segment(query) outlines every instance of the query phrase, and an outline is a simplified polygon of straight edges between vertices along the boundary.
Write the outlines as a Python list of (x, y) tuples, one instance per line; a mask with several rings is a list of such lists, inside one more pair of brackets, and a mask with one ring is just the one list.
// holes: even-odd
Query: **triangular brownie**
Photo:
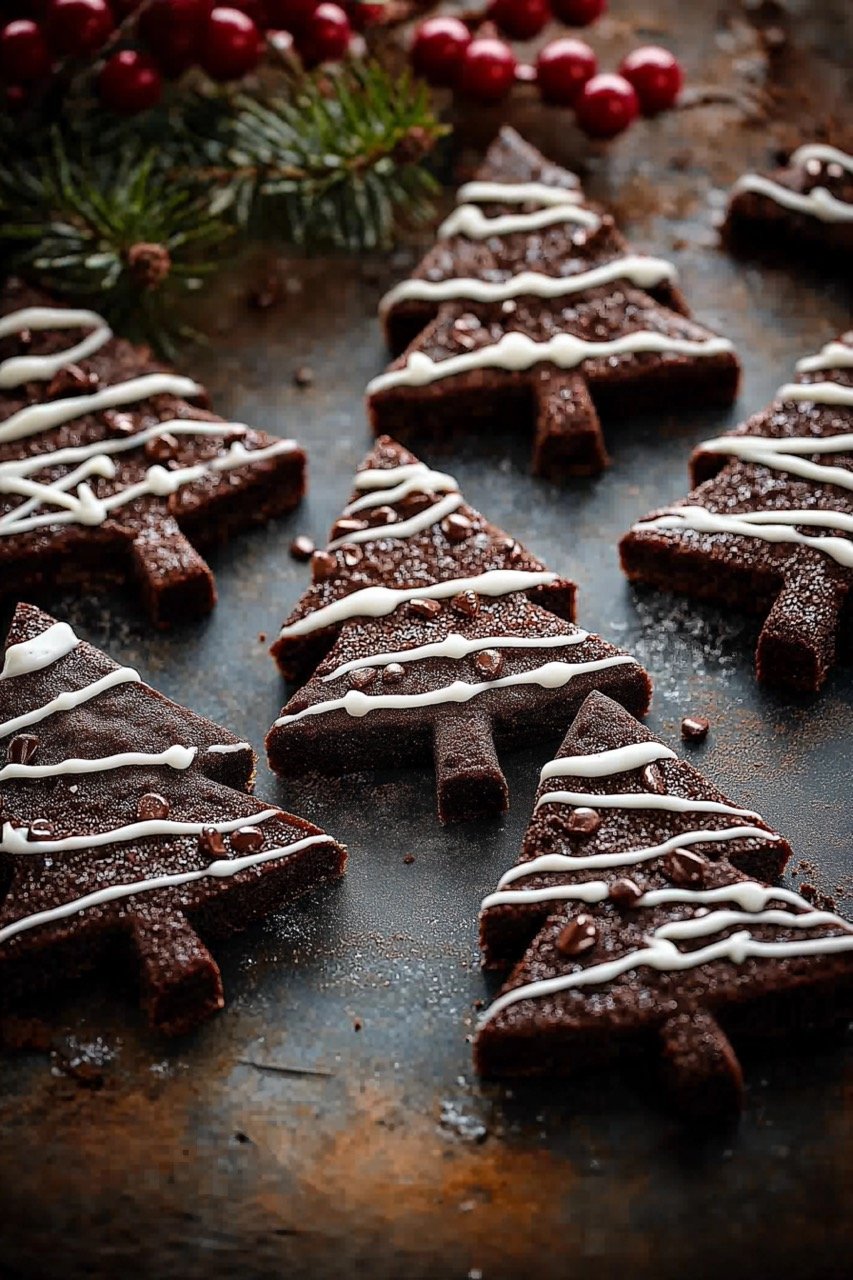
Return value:
[(314, 826), (246, 795), (254, 777), (254, 755), (249, 745), (149, 688), (132, 669), (119, 667), (103, 653), (78, 640), (71, 628), (28, 605), (19, 605), (8, 636), (0, 686), (0, 1004), (9, 1005), (96, 966), (121, 943), (131, 951), (140, 976), (142, 1000), (152, 1026), (168, 1035), (185, 1031), (223, 1006), (221, 974), (202, 940), (229, 935), (302, 894), (343, 874), (345, 849)]
[(853, 575), (853, 338), (853, 332), (799, 363), (796, 381), (782, 386), (770, 407), (730, 434), (701, 444), (692, 459), (692, 478), (699, 485), (686, 498), (643, 519), (621, 540), (621, 557), (626, 574), (632, 580), (767, 615), (758, 643), (756, 663), (759, 680), (804, 691), (819, 690), (835, 660), (840, 636), (849, 650), (849, 628), (843, 626)]
[(266, 739), (271, 768), (288, 777), (315, 770), (332, 774), (435, 757), (439, 815), (445, 821), (502, 811), (507, 806), (507, 789), (494, 744), (516, 745), (562, 729), (589, 690), (600, 687), (641, 715), (651, 694), (648, 676), (634, 659), (570, 623), (575, 591), (465, 502), (452, 476), (432, 471), (392, 440), (382, 439), (359, 470), (352, 499), (332, 531), (330, 547), (314, 557), (315, 582), (286, 623), (273, 649), (286, 673), (303, 668), (308, 657), (321, 664), (284, 709)]
[(393, 289), (381, 306), (392, 349), (410, 343), (401, 356), (368, 387), (368, 409), (375, 430), (397, 436), (446, 437), (487, 424), (513, 432), (527, 428), (534, 439), (533, 472), (553, 480), (600, 471), (608, 462), (597, 411), (634, 412), (647, 406), (659, 410), (680, 404), (729, 404), (738, 390), (739, 366), (730, 344), (689, 319), (669, 262), (632, 253), (607, 213), (586, 201), (575, 176), (548, 161), (506, 127), (491, 147), (475, 181), (460, 188), (458, 206), (439, 230), (439, 240), (410, 279)]
[(813, 252), (832, 262), (842, 276), (853, 258), (853, 156), (838, 148), (822, 143), (808, 143), (794, 151), (787, 164), (769, 176), (756, 173), (744, 174), (733, 187), (722, 232), (724, 240), (735, 251), (766, 253), (768, 248), (792, 248), (798, 258), (806, 251)]
[(189, 378), (175, 375), (153, 361), (148, 350), (113, 337), (107, 323), (94, 312), (60, 306), (44, 295), (13, 281), (0, 292), (0, 596), (12, 598), (59, 583), (90, 591), (110, 583), (135, 582), (153, 624), (164, 627), (208, 612), (217, 601), (213, 574), (195, 548), (223, 540), (232, 533), (295, 508), (305, 491), (305, 454), (292, 440), (281, 440), (236, 423), (228, 423), (187, 401), (205, 401), (204, 389)]
[(658, 1049), (663, 1058), (674, 1102), (689, 1113), (714, 1113), (739, 1105), (743, 1073), (729, 1039), (769, 1037), (845, 1023), (853, 1012), (853, 926), (786, 889), (766, 887), (765, 880), (777, 878), (790, 854), (789, 845), (754, 812), (736, 805), (613, 701), (595, 692), (584, 703), (555, 760), (545, 766), (520, 861), (482, 905), (481, 938), (486, 964), (498, 968), (519, 961), (478, 1027), (475, 1045), (476, 1068), (486, 1076), (504, 1077), (561, 1074)]

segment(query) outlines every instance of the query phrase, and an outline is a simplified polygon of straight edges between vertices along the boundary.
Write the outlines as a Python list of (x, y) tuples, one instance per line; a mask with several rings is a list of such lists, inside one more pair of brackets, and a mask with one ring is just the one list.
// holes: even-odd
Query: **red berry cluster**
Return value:
[[(683, 72), (675, 56), (656, 45), (636, 49), (621, 62), (618, 73), (599, 73), (595, 53), (585, 41), (572, 37), (559, 38), (542, 47), (533, 68), (520, 65), (508, 43), (494, 35), (473, 35), (466, 24), (456, 17), (427, 18), (417, 29), (410, 54), (415, 70), (433, 85), (451, 87), (462, 96), (486, 105), (505, 98), (516, 80), (535, 81), (544, 103), (574, 108), (578, 124), (589, 137), (610, 138), (625, 130), (640, 114), (653, 115), (672, 107), (683, 85)], [(607, 7), (607, 0), (493, 0), (487, 14), (501, 32), (514, 39), (528, 40), (538, 35), (553, 16), (572, 26), (587, 26), (600, 17)]]
[[(361, 29), (382, 17), (383, 5), (369, 0), (342, 0), (342, 5), (326, 0), (230, 0), (224, 5), (212, 0), (154, 0), (143, 6), (141, 0), (46, 0), (35, 8), (39, 17), (21, 16), (0, 27), (0, 68), (9, 105), (24, 105), (33, 90), (46, 83), (62, 59), (96, 56), (117, 28), (138, 8), (141, 14), (131, 35), (135, 47), (122, 47), (107, 56), (98, 74), (98, 92), (105, 107), (128, 116), (154, 106), (161, 97), (164, 78), (174, 78), (196, 64), (213, 78), (224, 81), (241, 78), (256, 67), (263, 51), (265, 31), (289, 32), (304, 64), (310, 67), (345, 57), (355, 28)], [(34, 6), (22, 6), (26, 15)]]

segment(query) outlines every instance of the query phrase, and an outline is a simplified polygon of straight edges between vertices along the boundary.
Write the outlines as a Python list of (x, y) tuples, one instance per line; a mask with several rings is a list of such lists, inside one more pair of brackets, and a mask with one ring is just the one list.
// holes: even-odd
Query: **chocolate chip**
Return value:
[(496, 678), (504, 667), (504, 657), (500, 651), (493, 649), (487, 649), (478, 653), (473, 661), (477, 671), (489, 679)]
[(304, 535), (298, 535), (292, 542), (290, 546), (290, 556), (296, 560), (304, 562), (310, 560), (315, 550), (315, 544), (310, 538)]
[(367, 688), (375, 682), (377, 678), (377, 672), (375, 668), (367, 667), (362, 668), (358, 668), (350, 672), (350, 683), (353, 688), (362, 690)]
[(662, 872), (670, 882), (679, 887), (690, 887), (703, 883), (707, 866), (706, 860), (700, 855), (684, 850), (680, 850), (669, 854), (665, 857), (661, 865)]
[(472, 589), (458, 594), (451, 599), (451, 607), (458, 613), (464, 616), (473, 617), (479, 612), (480, 604), (479, 596)]
[(609, 890), (609, 896), (618, 906), (631, 907), (635, 906), (643, 896), (643, 892), (634, 880), (628, 877), (620, 877), (610, 883)]
[(242, 854), (259, 851), (264, 845), (264, 835), (257, 827), (248, 826), (239, 829), (230, 835), (230, 844), (235, 852)]
[(157, 793), (146, 793), (140, 797), (137, 806), (137, 816), (140, 821), (162, 820), (168, 817), (170, 810), (169, 802), (161, 795)]
[(425, 509), (434, 503), (435, 499), (434, 493), (422, 490), (414, 490), (399, 501), (398, 505), (403, 513), (407, 515), (414, 514)]
[(509, 561), (515, 561), (522, 557), (523, 551), (521, 545), (514, 539), (508, 536), (498, 539), (497, 546), (500, 550), (504, 551)]
[(371, 509), (368, 516), (368, 522), (371, 527), (383, 526), (395, 523), (398, 517), (396, 511), (391, 507), (387, 505), (384, 505)]
[(176, 437), (168, 432), (164, 432), (146, 441), (144, 448), (144, 453), (147, 460), (159, 464), (163, 464), (174, 460), (179, 448), (179, 443)]
[(442, 520), (441, 527), (445, 535), (451, 543), (459, 543), (463, 541), (471, 534), (473, 527), (471, 522), (468, 518), (457, 513), (451, 513)]
[(344, 543), (337, 549), (346, 566), (352, 568), (361, 562), (364, 557), (364, 553), (362, 549), (358, 544), (352, 543)]
[(646, 791), (658, 794), (666, 794), (666, 787), (663, 775), (659, 766), (655, 763), (650, 763), (642, 769), (640, 780), (642, 786)]
[(408, 853), (403, 856), (402, 862), (403, 860), (404, 865), (412, 865), (415, 861), (415, 855), (411, 853)]
[(54, 834), (54, 825), (45, 819), (37, 819), (29, 824), (27, 835), (27, 839), (32, 841), (49, 840)]
[(325, 551), (316, 551), (313, 555), (311, 561), (312, 578), (315, 583), (323, 582), (334, 576), (338, 567), (336, 558), (331, 554)]
[(223, 835), (215, 827), (207, 826), (200, 834), (198, 838), (198, 846), (200, 851), (207, 856), (219, 857), (225, 855), (226, 851)]
[(573, 834), (587, 836), (595, 833), (601, 825), (602, 820), (600, 814), (593, 808), (582, 806), (574, 809), (568, 818), (565, 825), (569, 832)]
[(365, 521), (354, 517), (340, 517), (335, 523), (332, 529), (332, 538), (337, 539), (352, 533), (364, 530), (367, 526)]
[(293, 381), (296, 386), (303, 389), (311, 386), (314, 382), (314, 371), (308, 366), (304, 365), (297, 367), (293, 374)]
[(38, 750), (39, 740), (35, 735), (27, 734), (19, 734), (12, 738), (7, 747), (7, 762), (15, 764), (27, 764), (32, 760)]
[(394, 684), (399, 682), (405, 677), (405, 669), (400, 663), (391, 663), (384, 667), (382, 673), (384, 683)]
[(97, 374), (86, 371), (76, 364), (69, 364), (57, 372), (48, 384), (45, 393), (47, 399), (51, 399), (88, 392), (97, 388), (99, 383)]
[(134, 434), (136, 428), (132, 414), (108, 409), (101, 412), (101, 419), (112, 434), (119, 436), (126, 436)]
[(556, 942), (557, 950), (564, 956), (576, 956), (589, 951), (596, 945), (598, 933), (596, 925), (592, 918), (582, 913), (564, 927), (558, 937)]
[(688, 741), (701, 741), (705, 739), (710, 729), (710, 722), (707, 718), (700, 716), (685, 716), (681, 723), (681, 730), (682, 738)]
[(410, 613), (417, 617), (425, 619), (430, 619), (435, 617), (442, 612), (442, 606), (439, 601), (427, 598), (417, 598), (410, 601), (408, 605), (408, 609)]

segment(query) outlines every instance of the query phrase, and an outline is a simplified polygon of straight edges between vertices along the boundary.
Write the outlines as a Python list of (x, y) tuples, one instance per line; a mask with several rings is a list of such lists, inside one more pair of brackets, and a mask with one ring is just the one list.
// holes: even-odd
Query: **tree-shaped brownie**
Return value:
[(286, 674), (303, 669), (308, 659), (320, 663), (309, 680), (288, 703), (266, 740), (271, 767), (287, 777), (313, 771), (335, 774), (433, 757), (437, 774), (439, 816), (446, 821), (502, 811), (507, 805), (507, 786), (498, 763), (495, 744), (511, 746), (561, 731), (588, 691), (600, 687), (641, 715), (649, 702), (650, 680), (633, 658), (571, 624), (573, 589), (463, 501), (453, 477), (431, 470), (391, 440), (382, 439), (357, 474), (353, 498), (332, 530), (330, 546), (314, 557), (315, 582), (285, 624), (274, 649)]
[(597, 411), (630, 414), (646, 406), (659, 410), (681, 404), (728, 404), (736, 394), (740, 370), (730, 344), (689, 319), (669, 262), (632, 253), (607, 213), (586, 201), (574, 175), (547, 161), (510, 129), (504, 129), (489, 151), (476, 180), (461, 187), (458, 206), (439, 230), (439, 241), (411, 277), (388, 294), (381, 307), (392, 349), (410, 343), (396, 361), (368, 387), (368, 408), (374, 428), (405, 439), (413, 434), (442, 438), (474, 429), (528, 430), (533, 438), (533, 472), (558, 481), (567, 474), (599, 472), (608, 461)]
[(74, 584), (86, 592), (108, 583), (134, 581), (152, 622), (162, 627), (209, 611), (217, 600), (213, 575), (196, 548), (220, 541), (235, 531), (291, 510), (304, 495), (305, 455), (297, 445), (220, 419), (187, 400), (205, 400), (203, 387), (156, 364), (146, 349), (115, 339), (106, 323), (94, 312), (57, 306), (44, 296), (13, 281), (0, 293), (0, 595), (13, 598), (57, 584)]
[(248, 744), (150, 689), (133, 669), (119, 667), (101, 652), (78, 640), (70, 627), (27, 605), (20, 605), (11, 624), (0, 683), (0, 1007), (18, 1002), (105, 961), (120, 943), (132, 953), (140, 978), (142, 1001), (152, 1026), (167, 1034), (182, 1032), (223, 1006), (222, 982), (205, 941), (230, 934), (344, 872), (345, 850), (316, 827), (246, 795), (254, 777), (254, 755)]
[(740, 1105), (742, 1072), (730, 1040), (773, 1037), (844, 1024), (853, 1012), (853, 926), (786, 889), (766, 886), (781, 873), (791, 849), (756, 813), (735, 804), (610, 699), (594, 692), (584, 703), (555, 760), (545, 766), (519, 863), (482, 903), (481, 940), (487, 966), (513, 969), (499, 994), (480, 1020), (475, 1043), (476, 1066), (486, 1076), (505, 1077), (562, 1074), (656, 1050), (662, 1057), (674, 1102), (687, 1112), (714, 1113)]
[(836, 659), (839, 645), (849, 654), (850, 632), (845, 623), (853, 570), (853, 333), (799, 363), (796, 381), (782, 385), (773, 404), (730, 434), (701, 444), (692, 459), (692, 479), (698, 486), (685, 499), (652, 514), (634, 526), (621, 542), (622, 563), (629, 579), (766, 615), (757, 647), (756, 667), (759, 680), (804, 691), (818, 690)]
[(848, 275), (853, 254), (853, 155), (823, 143), (808, 143), (798, 148), (790, 157), (787, 165), (769, 176), (755, 173), (744, 174), (733, 187), (722, 232), (724, 240), (733, 250), (764, 253), (768, 248), (793, 250), (796, 261), (807, 251), (816, 254), (835, 267), (839, 275)]

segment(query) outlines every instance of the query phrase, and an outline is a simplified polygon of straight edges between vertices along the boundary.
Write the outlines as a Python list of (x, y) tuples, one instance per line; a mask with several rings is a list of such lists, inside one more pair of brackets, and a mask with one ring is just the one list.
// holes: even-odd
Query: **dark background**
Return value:
[[(221, 951), (229, 1007), (194, 1037), (170, 1044), (151, 1039), (119, 977), (63, 997), (52, 1014), (57, 1052), (8, 1056), (0, 1065), (0, 1276), (291, 1277), (477, 1277), (837, 1277), (849, 1270), (853, 1057), (840, 1045), (802, 1046), (747, 1060), (748, 1102), (740, 1127), (702, 1140), (679, 1129), (644, 1081), (613, 1076), (512, 1089), (477, 1084), (469, 1065), (473, 1002), (486, 994), (476, 955), (476, 906), (516, 856), (540, 769), (554, 742), (504, 760), (512, 790), (511, 814), (495, 823), (439, 829), (429, 771), (283, 786), (260, 767), (257, 791), (326, 826), (351, 847), (346, 881)], [(697, 316), (733, 339), (746, 367), (741, 400), (729, 415), (697, 412), (607, 423), (613, 466), (605, 476), (557, 490), (527, 475), (528, 439), (466, 443), (451, 465), (470, 500), (580, 586), (579, 622), (636, 653), (657, 684), (650, 724), (676, 746), (682, 714), (706, 713), (714, 724), (707, 744), (689, 752), (736, 801), (755, 807), (790, 837), (798, 856), (790, 883), (808, 882), (850, 908), (852, 679), (849, 670), (834, 673), (819, 699), (798, 699), (757, 688), (752, 677), (753, 620), (629, 589), (619, 573), (615, 544), (634, 517), (685, 492), (689, 448), (762, 406), (801, 357), (850, 325), (849, 292), (842, 281), (792, 262), (770, 267), (735, 262), (717, 249), (714, 222), (733, 178), (827, 127), (835, 140), (851, 141), (836, 113), (851, 101), (852, 10), (847, 0), (730, 5), (617, 1), (592, 38), (610, 66), (633, 44), (659, 39), (683, 56), (691, 86), (685, 109), (634, 130), (609, 148), (589, 149), (564, 118), (522, 100), (504, 113), (557, 158), (581, 168), (591, 194), (611, 203), (637, 247), (674, 258)], [(168, 636), (151, 635), (127, 598), (57, 599), (53, 611), (165, 692), (260, 745), (284, 695), (265, 645), (307, 581), (286, 550), (297, 531), (323, 541), (368, 442), (360, 392), (386, 358), (374, 316), (379, 295), (413, 260), (404, 251), (384, 260), (273, 262), (262, 252), (228, 269), (215, 295), (198, 307), (212, 342), (183, 365), (209, 383), (218, 411), (305, 442), (311, 455), (311, 496), (291, 519), (242, 538), (214, 557), (221, 603), (210, 620)], [(502, 118), (493, 112), (462, 121), (447, 173), (460, 178)], [(246, 300), (273, 268), (286, 283), (280, 304), (259, 314)], [(314, 369), (314, 387), (297, 390), (291, 376), (303, 364)]]

